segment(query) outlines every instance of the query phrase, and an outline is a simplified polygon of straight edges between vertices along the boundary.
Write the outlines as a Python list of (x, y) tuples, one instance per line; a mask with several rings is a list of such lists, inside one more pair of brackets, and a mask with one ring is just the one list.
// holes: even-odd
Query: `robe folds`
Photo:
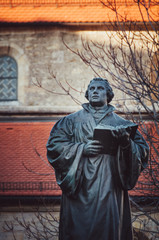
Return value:
[[(135, 185), (141, 171), (147, 165), (149, 148), (141, 134), (137, 130), (134, 140), (130, 140), (130, 144), (127, 148), (118, 147), (117, 155), (101, 154), (94, 157), (88, 157), (84, 156), (83, 151), (84, 145), (89, 141), (93, 139), (93, 131), (97, 124), (89, 108), (89, 104), (83, 104), (83, 109), (75, 113), (69, 115), (63, 118), (56, 123), (51, 132), (47, 145), (47, 156), (50, 163), (55, 170), (56, 178), (58, 184), (62, 190), (61, 211), (60, 215), (59, 240), (132, 240), (132, 235), (131, 218), (128, 194), (128, 190), (132, 189)], [(107, 111), (103, 114), (98, 123), (105, 125), (111, 125), (115, 126), (127, 124), (128, 120), (123, 119), (114, 112), (114, 106), (108, 105)]]

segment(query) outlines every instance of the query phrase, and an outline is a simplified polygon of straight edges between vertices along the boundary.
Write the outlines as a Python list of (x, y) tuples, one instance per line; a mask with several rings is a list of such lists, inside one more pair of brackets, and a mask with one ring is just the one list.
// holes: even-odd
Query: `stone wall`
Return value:
[[(52, 203), (52, 204), (31, 205), (27, 204), (23, 205), (16, 205), (4, 207), (1, 207), (0, 212), (0, 239), (3, 240), (23, 240), (32, 239), (30, 240), (37, 239), (33, 237), (35, 236), (38, 237), (39, 235), (39, 239), (50, 239), (46, 237), (52, 237), (51, 239), (58, 240), (58, 230), (59, 216), (60, 206)], [(47, 233), (44, 232), (46, 231)]]
[[(97, 75), (87, 66), (83, 62), (78, 56), (73, 53), (64, 45), (63, 40), (67, 43), (70, 48), (74, 50), (83, 50), (81, 38), (84, 38), (102, 43), (108, 43), (109, 39), (105, 32), (106, 31), (80, 31), (54, 27), (42, 28), (30, 28), (27, 27), (23, 28), (15, 28), (8, 30), (0, 30), (0, 55), (9, 55), (17, 61), (18, 67), (18, 101), (8, 102), (0, 102), (0, 112), (4, 111), (9, 112), (45, 112), (49, 111), (54, 113), (63, 112), (71, 112), (80, 109), (80, 104), (75, 103), (77, 99), (80, 103), (87, 102), (83, 95), (90, 80)], [(113, 104), (120, 108), (123, 104), (123, 99), (119, 104), (118, 99), (126, 98), (125, 97), (124, 93), (115, 90), (115, 98)], [(43, 85), (43, 89), (36, 86), (37, 82)], [(110, 77), (105, 73), (105, 77), (112, 81)], [(72, 95), (72, 99), (68, 93), (68, 92)], [(115, 43), (115, 36), (113, 40)], [(55, 74), (56, 80), (54, 77)]]
[(153, 207), (149, 208), (145, 205), (142, 209), (143, 210), (142, 212), (136, 211), (132, 209), (132, 218), (136, 220), (132, 223), (134, 230), (134, 240), (138, 240), (136, 239), (143, 240), (150, 240), (154, 239), (155, 240), (159, 239), (159, 228), (158, 224), (159, 220), (159, 212), (155, 210), (153, 210)]
[[(73, 87), (72, 94), (82, 101), (84, 101), (83, 92), (89, 81), (94, 75), (90, 69), (74, 54), (65, 47), (62, 41), (63, 37), (69, 45), (69, 46), (77, 49), (81, 48), (81, 32), (72, 32), (64, 30), (50, 29), (45, 30), (43, 29), (35, 29), (30, 30), (26, 29), (17, 30), (13, 30), (8, 32), (0, 32), (0, 55), (10, 55), (17, 61), (18, 67), (18, 102), (0, 103), (1, 109), (4, 105), (8, 110), (21, 111), (25, 110), (36, 111), (45, 111), (45, 109), (60, 111), (70, 111), (78, 106), (58, 84), (54, 78), (50, 73), (55, 74), (57, 78), (57, 80), (61, 82), (66, 91), (71, 87)], [(55, 92), (53, 94), (34, 85), (39, 81), (47, 90)]]
[[(43, 231), (43, 226), (45, 226), (47, 231), (48, 237), (50, 231), (57, 230), (58, 228), (59, 217), (60, 205), (52, 203), (52, 204), (31, 205), (27, 204), (23, 205), (17, 205), (1, 207), (0, 210), (0, 240), (25, 240), (29, 239), (31, 240), (36, 239), (31, 235), (30, 239), (28, 233), (31, 231), (27, 231), (27, 226), (30, 226), (30, 224), (37, 227), (37, 229), (32, 228), (32, 232), (37, 236), (38, 232), (41, 237), (39, 239), (48, 239), (45, 235)], [(157, 225), (151, 219), (151, 218), (157, 222), (159, 221), (159, 212), (148, 213), (149, 218), (142, 212), (137, 212), (132, 209), (132, 217), (138, 216), (133, 223), (134, 233), (134, 240), (152, 240), (152, 235), (154, 240), (159, 238)], [(57, 240), (58, 238), (56, 233), (50, 233), (55, 236), (51, 239)], [(146, 206), (142, 209), (146, 210)], [(42, 234), (46, 238), (42, 237)], [(40, 223), (43, 221), (43, 224)], [(23, 224), (24, 226), (20, 225)], [(151, 208), (150, 211), (151, 212)]]

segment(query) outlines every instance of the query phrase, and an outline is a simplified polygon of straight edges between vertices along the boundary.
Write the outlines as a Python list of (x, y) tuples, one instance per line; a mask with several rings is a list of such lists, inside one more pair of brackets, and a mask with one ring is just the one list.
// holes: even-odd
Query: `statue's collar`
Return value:
[(101, 108), (93, 108), (89, 103), (86, 103), (82, 104), (82, 107), (87, 111), (91, 113), (94, 113), (99, 112), (104, 114), (105, 115), (106, 115), (114, 111), (115, 109), (115, 107), (109, 104), (104, 106)]

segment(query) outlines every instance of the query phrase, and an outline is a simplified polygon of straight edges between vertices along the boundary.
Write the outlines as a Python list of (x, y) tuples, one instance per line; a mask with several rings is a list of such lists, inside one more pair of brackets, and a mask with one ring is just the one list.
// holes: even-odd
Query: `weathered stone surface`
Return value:
[[(108, 36), (105, 33), (105, 31), (70, 31), (65, 29), (51, 28), (43, 29), (38, 28), (36, 29), (23, 28), (19, 29), (13, 29), (9, 32), (3, 31), (0, 32), (0, 54), (7, 54), (13, 57), (17, 61), (18, 67), (18, 103), (13, 104), (17, 110), (21, 111), (20, 106), (27, 111), (27, 107), (39, 107), (39, 111), (47, 107), (53, 110), (56, 108), (56, 112), (60, 112), (63, 109), (68, 106), (71, 108), (75, 107), (78, 111), (78, 104), (69, 96), (68, 92), (79, 101), (83, 103), (87, 100), (84, 97), (84, 92), (88, 83), (96, 74), (89, 67), (84, 64), (80, 58), (69, 50), (63, 43), (63, 39), (71, 49), (76, 50), (83, 51), (81, 37), (98, 42), (109, 42)], [(123, 98), (125, 97), (124, 93), (120, 93), (115, 90), (115, 98), (112, 104), (117, 105), (118, 109), (123, 105)], [(35, 86), (36, 82), (40, 82), (44, 88), (48, 90), (41, 89)], [(2, 101), (0, 104), (0, 112), (4, 105)], [(110, 76), (104, 75), (111, 81)], [(55, 75), (56, 75), (57, 82), (53, 77)], [(111, 41), (116, 45), (115, 40)], [(120, 103), (116, 100), (120, 98)], [(103, 70), (99, 70), (99, 73)], [(8, 102), (7, 105), (11, 105)], [(5, 108), (7, 108), (6, 103)]]
[[(43, 230), (43, 226), (44, 224), (49, 235), (49, 232), (54, 230), (54, 226), (58, 226), (59, 216), (59, 207), (58, 205), (54, 206), (50, 206), (48, 205), (47, 207), (43, 206), (40, 207), (39, 210), (35, 210), (36, 206), (30, 206), (25, 205), (25, 207), (21, 208), (17, 206), (18, 207), (11, 207), (13, 206), (8, 207), (8, 211), (7, 212), (7, 207), (3, 208), (1, 208), (0, 219), (0, 239), (3, 240), (14, 240), (12, 239), (21, 240), (26, 240), (28, 235), (27, 234), (27, 224), (29, 223), (33, 225), (38, 229), (38, 233)], [(32, 227), (32, 231), (34, 231), (34, 232), (37, 237), (37, 232), (34, 227), (33, 229)], [(55, 240), (57, 239), (57, 236), (53, 236)], [(21, 226), (20, 223), (22, 223), (25, 227)], [(53, 219), (57, 219), (57, 222), (53, 220)], [(36, 239), (32, 237), (28, 239)], [(15, 235), (15, 239), (13, 235), (13, 233)], [(41, 234), (41, 239), (43, 239)], [(40, 220), (38, 219), (42, 219), (42, 221)], [(7, 226), (8, 224), (9, 228)], [(43, 222), (42, 224), (40, 223)]]

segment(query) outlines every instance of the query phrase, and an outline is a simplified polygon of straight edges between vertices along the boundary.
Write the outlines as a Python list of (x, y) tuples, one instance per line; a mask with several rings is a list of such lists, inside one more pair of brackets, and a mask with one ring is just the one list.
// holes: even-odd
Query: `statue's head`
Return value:
[(102, 106), (102, 105), (110, 103), (114, 96), (113, 90), (112, 89), (109, 83), (106, 79), (100, 78), (95, 78), (91, 80), (86, 91), (85, 96), (89, 101), (91, 105), (98, 106)]

